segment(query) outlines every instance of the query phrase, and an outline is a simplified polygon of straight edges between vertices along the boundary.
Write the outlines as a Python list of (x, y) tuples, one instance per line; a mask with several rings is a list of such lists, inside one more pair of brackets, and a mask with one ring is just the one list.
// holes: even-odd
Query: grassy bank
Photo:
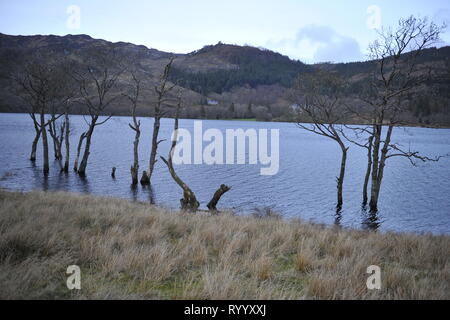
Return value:
[[(344, 230), (267, 218), (242, 217), (225, 214), (214, 216), (173, 212), (141, 203), (60, 192), (54, 193), (35, 192), (19, 193), (0, 191), (0, 298), (76, 298), (215, 299), (410, 299), (450, 299), (450, 236), (415, 235)], [(66, 267), (73, 264), (80, 266), (82, 290), (69, 291), (66, 286)], [(368, 290), (366, 268), (370, 265), (381, 266), (382, 290)]]

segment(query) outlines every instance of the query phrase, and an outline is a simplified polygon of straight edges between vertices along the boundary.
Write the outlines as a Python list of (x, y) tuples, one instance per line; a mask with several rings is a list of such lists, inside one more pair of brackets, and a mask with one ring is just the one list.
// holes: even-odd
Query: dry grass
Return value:
[[(223, 214), (214, 216), (173, 212), (140, 203), (59, 192), (55, 193), (33, 192), (24, 194), (0, 191), (0, 299), (30, 298), (119, 299), (139, 298), (148, 299), (450, 299), (450, 293), (450, 236), (418, 235), (341, 230), (279, 219), (246, 217)], [(66, 286), (66, 267), (73, 264), (79, 265), (82, 273), (82, 289), (69, 291)], [(368, 290), (366, 268), (370, 265), (381, 266), (382, 290)]]

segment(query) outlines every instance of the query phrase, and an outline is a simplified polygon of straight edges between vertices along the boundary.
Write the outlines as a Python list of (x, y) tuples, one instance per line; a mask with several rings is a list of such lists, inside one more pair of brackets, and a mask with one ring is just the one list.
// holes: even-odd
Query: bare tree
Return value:
[(164, 114), (163, 107), (167, 102), (169, 100), (168, 95), (173, 89), (176, 86), (173, 84), (169, 84), (168, 78), (174, 58), (172, 57), (166, 65), (162, 74), (158, 85), (154, 87), (155, 92), (157, 97), (154, 107), (154, 121), (152, 137), (152, 143), (150, 156), (149, 163), (149, 167), (148, 172), (144, 171), (140, 181), (144, 185), (148, 185), (151, 183), (151, 179), (156, 161), (157, 150), (158, 146), (163, 140), (158, 140), (159, 131), (160, 127), (160, 121)]
[(129, 123), (129, 127), (135, 132), (135, 136), (133, 144), (133, 164), (130, 169), (131, 173), (132, 180), (132, 184), (135, 185), (138, 183), (139, 163), (139, 155), (138, 151), (139, 147), (139, 141), (141, 132), (140, 128), (141, 122), (137, 119), (136, 114), (136, 109), (139, 101), (140, 87), (140, 79), (138, 79), (135, 73), (131, 71), (132, 83), (130, 86), (130, 93), (123, 94), (127, 97), (131, 104), (131, 112), (133, 123)]
[(430, 77), (431, 69), (419, 69), (418, 60), (424, 49), (436, 43), (443, 28), (424, 18), (418, 18), (412, 16), (408, 18), (400, 19), (396, 29), (389, 28), (379, 31), (379, 39), (369, 46), (370, 57), (374, 62), (374, 70), (368, 86), (360, 96), (369, 112), (359, 112), (360, 118), (366, 118), (371, 125), (373, 138), (371, 166), (371, 196), (369, 206), (372, 211), (377, 211), (379, 195), (387, 159), (394, 157), (406, 157), (414, 166), (419, 161), (438, 161), (440, 157), (430, 158), (420, 155), (418, 151), (404, 150), (399, 144), (392, 141), (392, 134), (395, 126), (403, 124), (402, 116), (407, 110), (408, 103), (407, 95), (424, 83)]
[(64, 128), (65, 152), (65, 158), (64, 165), (62, 171), (67, 173), (69, 171), (70, 151), (70, 128), (69, 111), (67, 106), (64, 115)]
[(32, 142), (29, 160), (35, 163), (36, 159), (37, 148), (41, 135), (41, 129), (40, 129), (38, 116), (40, 107), (36, 95), (30, 87), (32, 77), (27, 77), (27, 75), (33, 60), (27, 58), (27, 63), (22, 63), (26, 58), (17, 50), (4, 48), (0, 53), (0, 59), (10, 62), (4, 66), (6, 70), (4, 70), (5, 78), (10, 80), (16, 84), (15, 89), (15, 94), (21, 99), (25, 106), (23, 109), (31, 118), (35, 131), (35, 136)]
[[(368, 186), (371, 172), (372, 164), (372, 158), (373, 136), (373, 131), (371, 131), (372, 127), (368, 126), (369, 127), (363, 127), (345, 126), (345, 128), (350, 130), (355, 133), (356, 137), (354, 138), (345, 133), (345, 129), (341, 131), (342, 135), (350, 142), (354, 144), (367, 150), (367, 160), (366, 172), (364, 178), (363, 189), (362, 194), (363, 192), (363, 200), (362, 202), (363, 206), (366, 206), (368, 201)], [(361, 135), (364, 135), (363, 142), (361, 142)]]
[(60, 125), (58, 127), (57, 116), (56, 111), (52, 111), (50, 116), (50, 120), (49, 127), (48, 131), (52, 139), (53, 143), (53, 147), (55, 160), (61, 160), (62, 158), (62, 144), (64, 137), (64, 126), (65, 126), (64, 122)]
[(74, 163), (74, 167), (73, 168), (76, 173), (78, 170), (79, 157), (80, 155), (82, 146), (84, 141), (86, 137), (86, 132), (82, 132), (80, 135), (79, 140), (77, 147), (77, 151), (76, 156)]
[(35, 137), (32, 143), (30, 157), (29, 159), (34, 162), (36, 160), (37, 146), (40, 139), (42, 130), (41, 129), (39, 119), (39, 114), (42, 107), (41, 105), (40, 90), (32, 83), (36, 80), (33, 74), (37, 72), (37, 68), (33, 66), (31, 62), (28, 62), (23, 68), (23, 69), (16, 74), (11, 74), (11, 78), (19, 85), (19, 89), (17, 90), (17, 94), (27, 105), (29, 109), (28, 113), (33, 122), (35, 130)]
[(80, 101), (87, 107), (88, 115), (84, 117), (88, 129), (83, 133), (84, 137), (80, 137), (81, 142), (85, 141), (83, 156), (79, 165), (77, 171), (80, 176), (85, 176), (91, 146), (92, 138), (95, 128), (107, 122), (113, 116), (109, 113), (104, 120), (99, 120), (100, 116), (108, 112), (108, 107), (123, 94), (117, 91), (119, 77), (124, 73), (126, 67), (115, 46), (113, 45), (106, 48), (99, 49), (95, 48), (91, 53), (90, 51), (83, 66), (74, 72), (74, 77), (79, 86)]
[[(64, 63), (58, 66), (58, 71), (59, 75), (56, 79), (62, 82), (56, 87), (58, 91), (55, 96), (58, 98), (49, 102), (49, 108), (50, 121), (48, 127), (48, 131), (53, 142), (54, 158), (57, 160), (61, 167), (61, 171), (64, 171), (64, 167), (62, 166), (61, 161), (63, 158), (62, 151), (65, 138), (66, 125), (68, 125), (68, 117), (67, 110), (69, 106), (69, 101), (75, 96), (76, 90), (75, 84), (71, 76), (72, 68), (71, 70), (72, 64), (66, 60)], [(64, 115), (66, 115), (62, 121), (57, 121)]]
[(39, 139), (42, 138), (43, 153), (43, 171), (44, 175), (48, 175), (49, 171), (49, 156), (47, 132), (46, 128), (53, 124), (59, 117), (59, 115), (46, 120), (46, 114), (57, 105), (64, 104), (69, 97), (67, 89), (67, 75), (64, 71), (64, 63), (60, 61), (54, 61), (49, 64), (45, 58), (37, 54), (36, 57), (24, 64), (20, 72), (12, 77), (20, 85), (19, 96), (27, 103), (30, 108), (29, 114), (33, 122), (36, 134), (32, 146), (30, 160), (34, 161), (36, 158), (36, 150)]
[[(194, 192), (190, 188), (177, 174), (175, 171), (172, 160), (175, 149), (177, 143), (178, 129), (178, 122), (180, 111), (182, 107), (181, 90), (178, 96), (178, 100), (174, 120), (174, 131), (173, 131), (171, 148), (169, 152), (168, 160), (161, 156), (160, 157), (167, 166), (172, 177), (177, 184), (182, 188), (183, 192), (183, 197), (180, 201), (181, 209), (184, 210), (195, 212), (198, 208), (200, 204), (197, 199)], [(216, 206), (223, 194), (230, 190), (232, 188), (223, 184), (216, 190), (216, 191), (211, 199), (207, 205), (208, 209), (213, 213), (217, 212)]]
[(291, 99), (298, 104), (299, 118), (311, 124), (305, 124), (300, 121), (296, 124), (301, 128), (308, 131), (331, 139), (337, 143), (341, 150), (341, 160), (339, 176), (336, 178), (337, 184), (337, 209), (340, 210), (343, 203), (343, 185), (345, 173), (348, 147), (344, 144), (341, 124), (346, 118), (345, 112), (342, 106), (342, 88), (344, 84), (343, 80), (335, 74), (324, 71), (319, 71), (304, 75), (298, 78), (294, 86), (294, 91)]
[(33, 139), (30, 156), (30, 160), (34, 162), (36, 159), (37, 145), (39, 141), (41, 134), (41, 129), (39, 125), (39, 123), (36, 117), (36, 112), (37, 110), (33, 107), (32, 107), (30, 112), (29, 113), (30, 116), (33, 121), (33, 123), (35, 130), (35, 138)]
[(181, 209), (195, 212), (198, 208), (200, 204), (197, 200), (195, 194), (189, 187), (177, 174), (174, 169), (172, 160), (175, 149), (177, 143), (178, 129), (178, 120), (181, 107), (182, 106), (181, 93), (180, 94), (178, 100), (174, 122), (174, 131), (173, 131), (171, 148), (169, 152), (168, 160), (161, 156), (160, 157), (167, 166), (172, 177), (177, 184), (182, 188), (183, 192), (183, 197), (184, 198), (180, 199)]

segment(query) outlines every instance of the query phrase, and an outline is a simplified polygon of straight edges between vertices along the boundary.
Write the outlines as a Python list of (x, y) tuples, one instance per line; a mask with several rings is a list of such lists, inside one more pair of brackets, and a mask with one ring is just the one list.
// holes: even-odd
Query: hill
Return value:
[(306, 71), (311, 68), (299, 61), (294, 61), (285, 56), (269, 50), (247, 46), (228, 45), (220, 43), (213, 46), (207, 46), (186, 56), (176, 64), (171, 76), (174, 81), (178, 80), (181, 85), (195, 91), (199, 91), (205, 95), (212, 93), (221, 93), (229, 91), (236, 87), (249, 86), (253, 88), (262, 85), (271, 85), (278, 84), (284, 87), (289, 87), (294, 79), (301, 73)]
[[(159, 76), (167, 62), (174, 54), (156, 50), (145, 47), (123, 42), (113, 43), (99, 39), (94, 39), (88, 35), (44, 36), (40, 35), (32, 36), (11, 36), (0, 33), (0, 112), (23, 112), (28, 109), (17, 96), (14, 83), (8, 76), (17, 71), (19, 67), (38, 54), (43, 55), (47, 60), (66, 58), (75, 62), (81, 62), (88, 59), (90, 55), (94, 52), (113, 45), (120, 56), (131, 61), (139, 77), (143, 82), (142, 98), (144, 103), (140, 114), (149, 114), (152, 101), (154, 97), (153, 87), (157, 82)], [(129, 108), (124, 101), (119, 101), (112, 106), (114, 114), (125, 115), (129, 113)], [(78, 113), (83, 113), (82, 106), (73, 110)], [(128, 80), (125, 78), (119, 79), (122, 85)], [(195, 98), (199, 94), (191, 93)], [(187, 92), (187, 98), (192, 97)]]
[[(88, 58), (89, 54), (100, 48), (113, 44), (124, 58), (132, 60), (138, 75), (143, 81), (142, 100), (138, 115), (152, 115), (152, 102), (156, 96), (152, 90), (171, 55), (176, 57), (169, 80), (185, 89), (186, 107), (181, 116), (188, 118), (256, 118), (260, 120), (272, 120), (276, 119), (288, 121), (292, 119), (291, 102), (285, 97), (294, 79), (309, 71), (317, 69), (326, 69), (340, 74), (352, 83), (350, 95), (357, 94), (360, 84), (367, 80), (373, 67), (373, 62), (369, 61), (337, 64), (325, 63), (308, 65), (267, 49), (219, 43), (215, 45), (209, 45), (188, 54), (174, 54), (124, 42), (112, 43), (85, 35), (76, 35), (56, 36), (52, 35), (14, 36), (0, 34), (0, 112), (26, 112), (26, 108), (15, 93), (16, 89), (8, 76), (27, 60), (38, 52), (43, 52), (51, 59), (66, 57), (79, 62)], [(433, 75), (428, 84), (410, 98), (411, 123), (419, 124), (450, 125), (450, 47), (426, 49), (419, 62), (422, 69), (433, 66)], [(115, 115), (129, 115), (129, 108), (126, 102), (118, 101), (111, 107)], [(83, 114), (83, 109), (80, 105), (74, 112)], [(119, 80), (124, 84), (127, 80), (125, 77)], [(169, 117), (172, 111), (168, 109)]]

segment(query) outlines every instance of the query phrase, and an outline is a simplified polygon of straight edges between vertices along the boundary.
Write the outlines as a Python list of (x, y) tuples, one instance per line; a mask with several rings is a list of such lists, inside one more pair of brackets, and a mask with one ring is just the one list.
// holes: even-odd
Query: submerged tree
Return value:
[(70, 138), (69, 140), (70, 134), (70, 126), (69, 113), (68, 106), (66, 106), (66, 109), (64, 113), (64, 128), (65, 152), (65, 158), (64, 165), (62, 169), (62, 171), (67, 173), (69, 171), (70, 151)]
[(135, 136), (133, 144), (133, 164), (130, 169), (131, 173), (132, 183), (134, 185), (138, 184), (139, 162), (139, 141), (141, 132), (140, 128), (141, 122), (137, 119), (136, 115), (136, 111), (139, 100), (140, 90), (140, 79), (138, 79), (135, 73), (131, 72), (132, 81), (130, 85), (130, 92), (123, 95), (127, 97), (131, 104), (131, 114), (133, 123), (129, 123), (129, 127), (135, 132)]
[(419, 69), (418, 60), (424, 50), (437, 42), (440, 34), (443, 29), (425, 18), (418, 18), (411, 16), (406, 19), (400, 19), (396, 28), (382, 29), (379, 33), (379, 39), (369, 46), (370, 57), (374, 62), (374, 68), (369, 84), (359, 98), (365, 103), (366, 110), (356, 112), (361, 118), (366, 119), (372, 126), (371, 134), (372, 138), (371, 177), (370, 208), (373, 212), (377, 210), (380, 191), (387, 159), (394, 157), (405, 157), (415, 166), (416, 160), (423, 161), (438, 161), (440, 157), (432, 158), (420, 155), (418, 151), (408, 150), (403, 149), (399, 144), (392, 141), (392, 134), (395, 126), (404, 124), (402, 117), (408, 109), (408, 95), (428, 80), (432, 69)]
[(89, 158), (92, 138), (95, 128), (107, 122), (112, 116), (111, 112), (105, 118), (100, 120), (101, 115), (108, 113), (108, 107), (122, 95), (118, 90), (118, 82), (119, 78), (124, 72), (126, 68), (122, 58), (121, 58), (115, 45), (111, 45), (105, 48), (96, 48), (89, 52), (84, 64), (74, 72), (74, 77), (78, 84), (79, 88), (80, 100), (87, 108), (88, 115), (84, 117), (88, 128), (80, 137), (80, 145), (85, 140), (83, 155), (80, 164), (75, 164), (77, 171), (80, 176), (85, 176)]
[(175, 182), (182, 188), (183, 192), (183, 197), (184, 198), (180, 199), (181, 209), (195, 212), (198, 208), (200, 204), (197, 200), (195, 194), (183, 180), (179, 177), (175, 171), (173, 164), (173, 156), (177, 142), (178, 134), (178, 120), (180, 112), (182, 105), (181, 93), (180, 93), (177, 104), (176, 109), (174, 121), (174, 130), (172, 136), (172, 142), (167, 161), (163, 156), (159, 156), (167, 166), (172, 177)]
[(30, 108), (29, 114), (33, 122), (36, 134), (32, 144), (32, 148), (30, 160), (35, 161), (37, 144), (40, 138), (42, 139), (43, 153), (43, 171), (44, 175), (48, 175), (49, 171), (49, 157), (47, 128), (53, 125), (61, 115), (56, 115), (47, 120), (46, 114), (58, 106), (64, 104), (70, 98), (71, 94), (68, 86), (69, 80), (67, 73), (65, 71), (65, 66), (63, 61), (52, 61), (51, 63), (44, 57), (36, 53), (36, 56), (23, 65), (20, 72), (12, 77), (19, 85), (19, 96), (27, 103)]
[(8, 61), (11, 62), (5, 65), (5, 71), (6, 78), (8, 78), (17, 85), (16, 87), (15, 94), (23, 101), (25, 108), (22, 110), (29, 115), (33, 123), (35, 131), (35, 135), (31, 145), (31, 150), (29, 158), (30, 161), (35, 162), (36, 160), (37, 147), (41, 136), (41, 129), (39, 125), (39, 112), (40, 108), (37, 97), (31, 88), (32, 80), (33, 77), (27, 76), (30, 72), (30, 68), (33, 63), (37, 63), (38, 53), (34, 58), (34, 62), (30, 59), (25, 63), (23, 63), (24, 58), (18, 50), (10, 49), (3, 49), (0, 53), (1, 57), (4, 61)]
[[(159, 156), (167, 166), (172, 177), (177, 184), (182, 188), (183, 192), (183, 196), (180, 200), (181, 209), (194, 212), (199, 208), (200, 204), (191, 188), (178, 176), (173, 165), (173, 156), (177, 144), (178, 132), (178, 121), (180, 112), (182, 105), (181, 91), (178, 96), (178, 101), (176, 107), (174, 122), (174, 130), (172, 136), (172, 142), (167, 161), (163, 156)], [(214, 194), (212, 198), (207, 205), (208, 209), (212, 212), (216, 214), (217, 210), (216, 206), (222, 195), (232, 188), (223, 184), (222, 184)]]
[(37, 146), (41, 135), (41, 129), (39, 125), (39, 122), (36, 117), (38, 110), (36, 106), (32, 106), (30, 111), (29, 114), (33, 122), (34, 127), (35, 131), (35, 138), (33, 139), (30, 156), (29, 160), (34, 162), (36, 159)]
[(77, 149), (76, 158), (75, 158), (73, 170), (76, 172), (78, 171), (79, 155), (80, 157), (81, 150), (84, 140), (86, 137), (86, 132), (82, 132), (80, 135), (79, 140), (77, 147)]
[(172, 57), (166, 65), (162, 74), (158, 85), (154, 87), (156, 95), (156, 101), (154, 105), (154, 123), (153, 127), (151, 151), (149, 161), (149, 165), (148, 172), (144, 171), (140, 182), (144, 185), (148, 185), (151, 183), (151, 179), (154, 169), (155, 164), (157, 161), (156, 157), (157, 153), (158, 145), (164, 140), (158, 140), (159, 131), (160, 127), (160, 121), (164, 114), (163, 106), (168, 102), (169, 98), (168, 96), (175, 86), (175, 85), (169, 83), (169, 76), (171, 68), (174, 58)]
[[(64, 117), (60, 126), (59, 146), (60, 150), (60, 157), (61, 161), (64, 157), (64, 165), (62, 165), (61, 170), (63, 172), (68, 173), (69, 169), (70, 157), (70, 136), (71, 132), (70, 123), (70, 118), (69, 114), (71, 105), (74, 100), (76, 91), (77, 93), (76, 83), (72, 82), (71, 81), (70, 86), (71, 98), (67, 99), (62, 107), (61, 113)], [(63, 156), (63, 142), (65, 151)], [(72, 80), (74, 78), (69, 78)]]
[[(373, 131), (371, 131), (372, 127), (368, 126), (367, 127), (363, 127), (345, 126), (348, 130), (354, 132), (356, 137), (354, 138), (346, 134), (344, 130), (341, 131), (342, 135), (350, 142), (358, 146), (367, 150), (367, 160), (366, 172), (364, 177), (363, 190), (362, 189), (363, 196), (363, 200), (362, 202), (363, 206), (366, 206), (368, 201), (368, 188), (372, 166), (372, 159), (373, 137)], [(360, 141), (362, 136), (365, 136), (361, 139), (364, 141)]]
[[(339, 175), (337, 178), (337, 209), (340, 210), (343, 203), (343, 185), (345, 173), (348, 147), (344, 144), (342, 123), (346, 120), (345, 109), (342, 104), (342, 88), (344, 85), (344, 81), (334, 73), (323, 71), (318, 71), (313, 73), (305, 74), (298, 78), (295, 83), (292, 97), (290, 98), (298, 105), (299, 117), (299, 122), (296, 124), (301, 128), (308, 131), (331, 139), (339, 145), (341, 152), (341, 159)], [(303, 123), (303, 121), (309, 122), (310, 124)]]
[(50, 113), (50, 120), (49, 127), (48, 131), (52, 139), (53, 143), (54, 156), (55, 160), (61, 160), (62, 158), (62, 145), (64, 137), (65, 125), (65, 121), (61, 124), (58, 123), (57, 118), (62, 117), (57, 113), (58, 111), (54, 108), (53, 107)]

